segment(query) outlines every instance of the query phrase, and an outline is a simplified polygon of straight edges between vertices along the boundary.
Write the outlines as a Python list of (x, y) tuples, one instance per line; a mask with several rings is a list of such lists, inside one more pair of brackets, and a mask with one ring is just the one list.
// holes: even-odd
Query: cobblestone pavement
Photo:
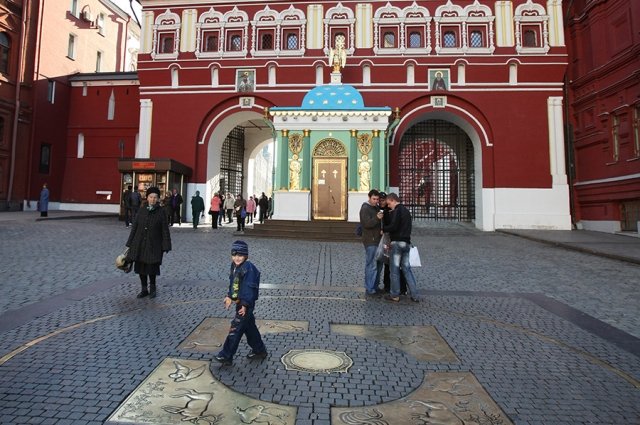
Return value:
[[(406, 396), (418, 387), (429, 371), (471, 371), (500, 408), (515, 424), (640, 424), (640, 266), (555, 247), (506, 234), (480, 232), (463, 225), (452, 224), (415, 228), (413, 241), (420, 249), (424, 268), (414, 269), (424, 302), (389, 304), (379, 299), (365, 299), (362, 286), (364, 253), (361, 244), (247, 238), (251, 257), (261, 270), (263, 287), (256, 312), (258, 319), (309, 321), (309, 332), (265, 335), (270, 357), (250, 369), (243, 356), (248, 352), (243, 342), (235, 365), (229, 369), (212, 366), (212, 373), (229, 387), (256, 399), (298, 407), (296, 424), (330, 424), (331, 406), (372, 406)], [(159, 296), (154, 300), (134, 298), (140, 287), (137, 276), (120, 272), (113, 267), (114, 258), (123, 248), (129, 231), (114, 218), (31, 221), (0, 221), (0, 357), (0, 423), (102, 424), (155, 367), (167, 357), (209, 360), (214, 353), (192, 353), (176, 348), (206, 317), (232, 317), (220, 306), (226, 285), (231, 241), (240, 238), (231, 226), (214, 232), (211, 228), (172, 228), (173, 250), (166, 256), (158, 282)], [(394, 326), (433, 325), (455, 353), (460, 362), (451, 364), (422, 362), (396, 350), (362, 338), (334, 334), (329, 330), (332, 323)], [(280, 359), (288, 350), (307, 348), (340, 349), (354, 359), (354, 369), (345, 375), (331, 374), (315, 378), (283, 369)]]

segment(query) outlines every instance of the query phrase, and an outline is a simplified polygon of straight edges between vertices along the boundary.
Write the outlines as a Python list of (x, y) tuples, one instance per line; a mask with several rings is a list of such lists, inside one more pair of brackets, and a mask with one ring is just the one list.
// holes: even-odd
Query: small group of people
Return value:
[[(259, 295), (260, 271), (252, 262), (248, 261), (249, 251), (247, 243), (239, 239), (231, 245), (231, 261), (228, 290), (222, 304), (228, 309), (235, 304), (235, 315), (231, 323), (230, 329), (221, 351), (213, 358), (223, 365), (232, 365), (233, 358), (244, 334), (251, 349), (246, 357), (250, 359), (264, 359), (268, 355), (267, 350), (255, 322), (254, 309)], [(171, 251), (170, 220), (160, 204), (160, 190), (156, 187), (149, 187), (146, 192), (146, 198), (132, 220), (131, 230), (126, 245), (129, 249), (126, 257), (128, 262), (133, 262), (133, 270), (140, 277), (141, 289), (138, 298), (155, 298), (157, 294), (156, 278), (160, 273), (163, 255)], [(196, 205), (200, 212), (200, 202), (196, 199), (192, 206)], [(200, 197), (197, 191), (195, 197)], [(204, 210), (204, 202), (201, 209)]]
[(235, 216), (237, 226), (236, 227), (236, 232), (244, 232), (246, 223), (253, 223), (259, 210), (259, 219), (262, 224), (270, 215), (271, 207), (270, 209), (271, 202), (263, 191), (260, 199), (255, 195), (250, 196), (249, 199), (244, 199), (240, 193), (234, 197), (232, 193), (223, 194), (216, 192), (211, 200), (209, 213), (212, 217), (212, 228), (216, 229), (223, 224), (223, 221), (226, 217), (226, 224), (232, 224)]
[[(397, 194), (380, 192), (374, 188), (368, 192), (368, 199), (360, 208), (360, 225), (362, 229), (362, 241), (365, 248), (365, 293), (370, 296), (386, 293), (385, 299), (391, 302), (400, 302), (400, 294), (408, 294), (412, 302), (420, 302), (417, 293), (417, 284), (410, 265), (410, 259), (412, 219), (410, 212), (401, 202)], [(382, 238), (386, 233), (388, 235), (389, 243), (388, 265), (380, 258), (375, 258)], [(385, 270), (383, 277), (383, 289), (379, 289), (380, 277), (384, 266)]]

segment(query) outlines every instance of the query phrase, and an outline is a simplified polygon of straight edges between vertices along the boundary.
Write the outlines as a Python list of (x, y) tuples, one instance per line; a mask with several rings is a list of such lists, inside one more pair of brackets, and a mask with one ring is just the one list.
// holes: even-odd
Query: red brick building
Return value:
[(574, 221), (582, 228), (609, 232), (626, 231), (637, 231), (640, 217), (640, 2), (633, 0), (619, 0), (597, 1), (576, 0), (569, 3), (567, 8), (570, 63), (568, 70), (568, 90), (570, 105), (570, 121), (573, 127), (570, 151), (573, 155), (574, 173), (573, 183)]

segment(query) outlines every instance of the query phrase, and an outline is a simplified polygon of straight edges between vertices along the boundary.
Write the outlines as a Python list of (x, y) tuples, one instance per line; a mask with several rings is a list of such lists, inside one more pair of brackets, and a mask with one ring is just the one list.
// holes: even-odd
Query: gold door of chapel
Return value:
[(347, 190), (347, 154), (344, 145), (336, 139), (324, 139), (315, 148), (313, 154), (312, 208), (313, 219), (324, 220), (346, 220)]

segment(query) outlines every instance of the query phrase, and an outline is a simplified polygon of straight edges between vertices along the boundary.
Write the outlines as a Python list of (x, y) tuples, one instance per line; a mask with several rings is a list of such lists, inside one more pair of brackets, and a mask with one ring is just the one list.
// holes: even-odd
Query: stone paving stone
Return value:
[[(432, 291), (420, 305), (390, 305), (379, 300), (364, 301), (362, 290), (362, 245), (289, 241), (272, 250), (273, 241), (249, 240), (252, 257), (262, 270), (265, 283), (284, 286), (280, 289), (263, 289), (256, 313), (258, 319), (309, 320), (309, 332), (264, 336), (271, 356), (259, 364), (245, 369), (247, 348), (243, 341), (234, 367), (225, 370), (212, 365), (211, 372), (229, 387), (258, 399), (299, 406), (297, 423), (330, 424), (330, 406), (371, 406), (411, 394), (429, 371), (471, 371), (498, 405), (517, 424), (603, 423), (630, 424), (640, 416), (640, 396), (637, 388), (614, 372), (621, 371), (633, 379), (640, 380), (640, 360), (631, 354), (522, 298), (517, 293), (542, 293), (628, 331), (638, 331), (638, 267), (557, 249), (504, 235), (437, 231), (416, 236), (429, 265), (416, 271), (420, 284)], [(11, 285), (3, 280), (0, 287), (7, 296), (0, 301), (0, 313), (12, 306), (27, 305), (103, 279), (106, 289), (57, 307), (49, 313), (0, 334), (0, 353), (62, 328), (98, 318), (105, 318), (58, 334), (39, 342), (0, 366), (1, 423), (100, 423), (126, 398), (163, 358), (171, 356), (210, 360), (214, 353), (194, 354), (175, 348), (205, 317), (232, 317), (220, 308), (229, 260), (227, 250), (211, 250), (210, 232), (201, 239), (172, 228), (175, 246), (163, 266), (156, 300), (135, 300), (137, 277), (112, 270), (112, 254), (120, 249), (128, 233), (109, 220), (47, 223), (46, 227), (0, 226), (0, 237), (9, 242), (23, 258), (2, 251)], [(460, 359), (460, 364), (425, 363), (381, 344), (360, 338), (331, 334), (330, 323), (400, 326), (415, 324), (433, 325)], [(346, 352), (355, 362), (346, 376), (319, 376), (284, 370), (279, 358), (289, 350), (319, 347)], [(71, 261), (50, 247), (55, 246), (91, 246), (82, 262)], [(21, 262), (31, 250), (40, 255), (27, 273)], [(228, 246), (235, 237), (231, 233), (216, 235), (216, 246)], [(44, 248), (33, 248), (34, 240), (45, 229)], [(43, 291), (23, 291), (31, 282), (40, 282)], [(340, 274), (327, 266), (340, 264)], [(593, 363), (594, 359), (607, 363), (609, 368)], [(465, 265), (451, 263), (464, 257)], [(282, 267), (302, 263), (305, 267)]]

